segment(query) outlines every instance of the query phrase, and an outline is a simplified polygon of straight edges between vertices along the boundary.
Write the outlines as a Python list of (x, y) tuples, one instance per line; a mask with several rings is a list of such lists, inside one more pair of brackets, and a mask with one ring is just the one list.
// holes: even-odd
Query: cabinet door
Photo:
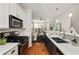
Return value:
[(17, 45), (11, 49), (4, 54), (2, 55), (18, 55), (18, 45)]
[(52, 55), (56, 55), (56, 50), (57, 50), (55, 45), (53, 44), (54, 43), (50, 41), (50, 54)]
[(22, 18), (23, 22), (23, 28), (26, 28), (27, 26), (27, 22), (26, 15), (26, 11), (24, 9), (23, 16), (23, 20)]
[(0, 3), (0, 28), (9, 28), (9, 3)]
[(17, 18), (17, 4), (15, 3), (10, 3), (10, 14), (16, 16)]
[(23, 20), (23, 13), (24, 11), (22, 7), (18, 4), (17, 13), (18, 11), (18, 17)]

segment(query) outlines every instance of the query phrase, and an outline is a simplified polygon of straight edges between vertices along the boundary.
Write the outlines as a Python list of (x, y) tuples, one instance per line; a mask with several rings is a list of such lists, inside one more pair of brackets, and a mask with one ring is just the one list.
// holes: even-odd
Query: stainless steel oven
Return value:
[(9, 28), (22, 28), (23, 26), (23, 20), (20, 19), (12, 15), (9, 15)]

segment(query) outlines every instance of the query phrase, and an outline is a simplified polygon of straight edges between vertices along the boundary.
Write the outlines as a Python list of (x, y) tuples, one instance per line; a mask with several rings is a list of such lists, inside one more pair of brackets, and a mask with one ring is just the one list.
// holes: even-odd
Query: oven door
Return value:
[(26, 55), (27, 53), (26, 54), (26, 50), (28, 47), (28, 41), (24, 42), (23, 44), (19, 45), (19, 54), (22, 55)]

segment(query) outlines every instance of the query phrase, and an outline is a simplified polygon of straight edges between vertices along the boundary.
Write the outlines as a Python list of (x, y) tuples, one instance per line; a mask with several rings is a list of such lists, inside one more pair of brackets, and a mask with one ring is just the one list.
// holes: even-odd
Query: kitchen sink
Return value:
[(52, 39), (58, 43), (70, 43), (58, 37), (51, 37)]

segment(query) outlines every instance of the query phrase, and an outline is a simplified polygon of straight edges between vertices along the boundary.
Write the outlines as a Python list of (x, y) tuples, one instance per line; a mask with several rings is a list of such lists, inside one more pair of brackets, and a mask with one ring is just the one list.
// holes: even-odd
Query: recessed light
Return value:
[(72, 17), (72, 13), (68, 13), (70, 14), (67, 16)]
[(59, 21), (57, 18), (56, 22), (58, 23)]

